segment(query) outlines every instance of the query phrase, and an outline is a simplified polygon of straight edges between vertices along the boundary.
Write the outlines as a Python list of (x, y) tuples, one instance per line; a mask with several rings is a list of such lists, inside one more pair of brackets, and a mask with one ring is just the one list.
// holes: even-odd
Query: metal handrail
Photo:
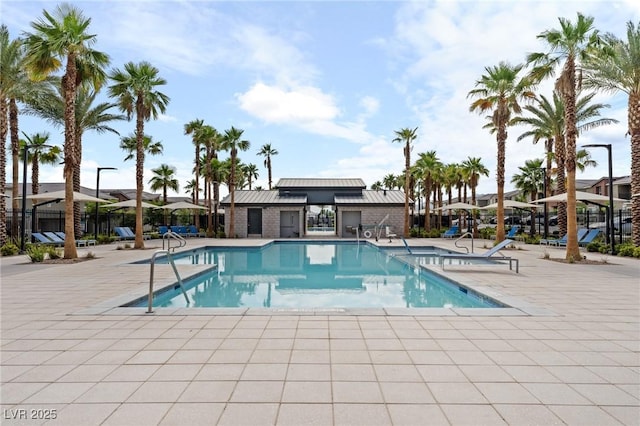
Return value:
[(157, 255), (161, 254), (165, 254), (168, 260), (168, 262), (172, 267), (178, 281), (178, 283), (186, 300), (187, 304), (191, 303), (190, 302), (184, 287), (176, 266), (170, 253), (168, 250), (157, 250), (152, 256), (150, 262), (150, 278), (148, 300), (148, 306), (147, 313), (153, 313), (153, 294), (154, 272), (155, 260)]
[(471, 238), (471, 251), (473, 254), (474, 250), (474, 242), (473, 233), (469, 232), (465, 232), (465, 233), (461, 235), (458, 239), (455, 240), (454, 245), (458, 248), (463, 248), (465, 249), (467, 253), (469, 253), (469, 249), (465, 246), (459, 246), (458, 243), (459, 241), (468, 236)]
[[(186, 239), (185, 239), (180, 235), (170, 230), (169, 230), (165, 233), (164, 233), (162, 237), (163, 241), (163, 251), (165, 248), (165, 239), (167, 242), (167, 250), (172, 250), (170, 243), (171, 239), (173, 239), (177, 240), (179, 244), (177, 248), (180, 248), (186, 246)], [(176, 247), (172, 248), (175, 252)]]

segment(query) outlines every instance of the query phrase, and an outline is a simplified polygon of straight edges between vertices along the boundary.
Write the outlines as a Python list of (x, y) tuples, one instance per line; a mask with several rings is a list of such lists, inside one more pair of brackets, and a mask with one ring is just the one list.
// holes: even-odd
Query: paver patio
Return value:
[[(182, 309), (145, 315), (143, 308), (109, 309), (108, 302), (125, 295), (144, 293), (149, 281), (149, 265), (131, 265), (132, 261), (149, 258), (161, 242), (149, 241), (149, 250), (116, 250), (117, 244), (79, 249), (80, 255), (92, 251), (98, 259), (69, 265), (30, 264), (25, 256), (1, 258), (1, 400), (3, 425), (212, 425), (312, 424), (321, 425), (527, 424), (640, 425), (640, 260), (609, 257), (607, 265), (566, 264), (543, 259), (544, 252), (562, 258), (565, 250), (521, 244), (511, 254), (521, 260), (519, 275), (502, 266), (447, 267), (446, 276), (523, 307), (505, 314), (493, 309), (424, 310), (418, 309), (283, 312), (265, 309), (235, 310)], [(201, 245), (248, 245), (256, 240), (222, 240), (190, 239), (188, 249)], [(173, 272), (164, 264), (156, 266), (156, 286), (174, 282)], [(451, 240), (411, 240), (452, 249)], [(178, 265), (183, 277), (201, 270), (203, 266)], [(601, 260), (607, 255), (585, 253), (590, 259)]]

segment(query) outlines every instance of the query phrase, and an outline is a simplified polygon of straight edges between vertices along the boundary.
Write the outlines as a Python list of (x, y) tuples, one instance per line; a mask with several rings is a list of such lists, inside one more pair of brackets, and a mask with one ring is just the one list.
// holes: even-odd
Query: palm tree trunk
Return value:
[(20, 149), (18, 129), (18, 109), (15, 99), (9, 99), (9, 126), (11, 146), (12, 156), (12, 221), (11, 234), (17, 238), (19, 234), (18, 231), (18, 224), (19, 196), (19, 167)]
[(404, 190), (405, 194), (404, 213), (404, 230), (403, 234), (405, 238), (409, 237), (410, 228), (409, 223), (409, 190), (410, 158), (410, 144), (408, 139), (405, 146), (405, 177)]
[(497, 170), (496, 174), (497, 188), (497, 212), (496, 216), (497, 220), (496, 237), (496, 243), (502, 242), (505, 238), (504, 207), (504, 194), (505, 172), (505, 161), (506, 155), (505, 151), (507, 135), (505, 124), (501, 124), (498, 129), (497, 136), (497, 143), (498, 147), (497, 154)]
[[(566, 192), (566, 176), (565, 172), (566, 168), (566, 154), (565, 135), (557, 135), (555, 139), (556, 165), (557, 170), (556, 175), (556, 181), (557, 193), (561, 194)], [(559, 203), (557, 208), (558, 214), (558, 229), (561, 236), (567, 233), (567, 207), (566, 203)]]
[(267, 160), (268, 178), (268, 187), (270, 191), (272, 188), (272, 172), (270, 156), (268, 154), (267, 156)]
[(31, 176), (32, 182), (32, 194), (36, 194), (39, 193), (39, 155), (35, 152), (32, 157), (32, 178)]
[(570, 261), (574, 261), (581, 258), (577, 236), (576, 190), (575, 180), (576, 176), (576, 142), (577, 136), (575, 106), (575, 63), (573, 57), (569, 56), (565, 68), (567, 75), (567, 90), (563, 91), (565, 103), (566, 150), (567, 188), (567, 235), (566, 260)]
[(229, 233), (228, 238), (235, 238), (235, 175), (236, 149), (232, 147), (231, 152), (231, 157), (230, 180), (230, 188), (229, 186), (230, 194), (230, 203), (229, 226)]
[[(5, 149), (6, 145), (6, 136), (8, 131), (7, 120), (7, 105), (5, 96), (0, 92), (0, 194), (4, 194), (6, 189), (6, 153)], [(6, 197), (0, 195), (0, 246), (4, 246), (8, 242), (8, 237), (6, 227), (7, 218), (6, 211), (7, 213)]]
[(628, 105), (628, 124), (631, 137), (631, 175), (632, 213), (632, 239), (635, 246), (640, 246), (640, 194), (640, 165), (640, 92), (636, 91), (632, 91), (629, 96)]
[(430, 204), (431, 190), (431, 179), (425, 179), (424, 185), (425, 197), (426, 198), (425, 205), (425, 231), (428, 236), (432, 228), (431, 227)]
[(142, 204), (143, 181), (144, 159), (144, 149), (143, 140), (144, 136), (143, 105), (143, 100), (141, 96), (139, 96), (136, 103), (136, 160), (136, 203), (135, 236), (134, 249), (143, 249), (144, 247), (143, 235)]
[[(79, 192), (81, 187), (80, 180), (80, 169), (82, 153), (81, 152), (82, 147), (81, 136), (76, 128), (75, 151), (76, 155), (76, 159), (74, 165), (73, 185), (74, 191)], [(74, 202), (74, 234), (76, 238), (80, 238), (82, 236), (81, 221), (81, 207), (80, 203)]]
[[(199, 186), (200, 166), (199, 161), (200, 149), (200, 145), (196, 143), (195, 152), (195, 173), (194, 179), (195, 177), (194, 198), (194, 204), (199, 205)], [(199, 211), (196, 211), (195, 219), (194, 223), (197, 229), (200, 230), (200, 216)]]
[(65, 230), (64, 259), (74, 259), (78, 257), (77, 253), (76, 244), (74, 222), (73, 182), (75, 161), (76, 161), (75, 148), (76, 126), (75, 116), (76, 68), (76, 59), (74, 54), (69, 54), (67, 58), (66, 72), (62, 80), (63, 89), (65, 100), (65, 111), (64, 115), (65, 121), (64, 164), (65, 192)]

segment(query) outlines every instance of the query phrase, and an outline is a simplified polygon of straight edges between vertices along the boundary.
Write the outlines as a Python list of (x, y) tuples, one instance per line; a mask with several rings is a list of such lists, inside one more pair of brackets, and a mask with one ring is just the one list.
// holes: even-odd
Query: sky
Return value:
[[(535, 36), (546, 30), (559, 28), (559, 16), (575, 21), (577, 12), (594, 17), (597, 29), (624, 38), (627, 21), (640, 22), (640, 2), (633, 0), (605, 1), (399, 1), (110, 1), (72, 1), (92, 21), (87, 31), (96, 35), (95, 49), (107, 53), (112, 61), (108, 70), (123, 69), (124, 63), (149, 61), (168, 83), (157, 88), (171, 99), (164, 115), (145, 123), (145, 133), (164, 144), (163, 156), (146, 156), (144, 178), (146, 191), (153, 169), (164, 163), (175, 167), (181, 190), (168, 196), (185, 195), (184, 187), (193, 177), (194, 146), (190, 136), (184, 134), (184, 124), (199, 118), (222, 133), (232, 126), (244, 130), (243, 138), (251, 143), (248, 151), (238, 154), (242, 163), (258, 165), (259, 177), (253, 184), (268, 188), (264, 158), (256, 153), (267, 143), (279, 152), (272, 160), (274, 185), (280, 178), (362, 178), (368, 187), (388, 174), (401, 174), (404, 167), (403, 144), (392, 142), (398, 129), (418, 128), (410, 159), (414, 162), (422, 152), (434, 150), (442, 163), (456, 163), (478, 156), (491, 174), (480, 179), (477, 194), (496, 192), (496, 138), (481, 127), (487, 122), (483, 115), (469, 112), (468, 94), (487, 67), (506, 61), (513, 64), (524, 63), (527, 53), (548, 51), (546, 45)], [(84, 133), (81, 185), (95, 189), (97, 167), (117, 167), (100, 173), (100, 188), (135, 188), (135, 161), (123, 161), (126, 155), (119, 147), (120, 137), (134, 135), (135, 120), (111, 123), (121, 135)], [(610, 105), (601, 115), (620, 122), (581, 134), (577, 146), (592, 143), (612, 144), (614, 176), (630, 175), (630, 141), (627, 132), (627, 95), (597, 94), (596, 100)], [(30, 23), (42, 17), (42, 10), (53, 11), (59, 2), (1, 0), (0, 17), (14, 39), (31, 30)], [(510, 179), (527, 160), (544, 157), (544, 143), (535, 144), (529, 139), (515, 141), (527, 127), (510, 127), (506, 151), (506, 190), (515, 189)], [(35, 117), (20, 115), (20, 130), (30, 135), (45, 131), (51, 133), (50, 143), (63, 146), (63, 131)], [(607, 175), (607, 150), (595, 148), (590, 151), (598, 166), (577, 175), (578, 179), (597, 179)], [(40, 182), (63, 182), (62, 166), (40, 168)], [(541, 84), (537, 92), (550, 98), (553, 81)], [(104, 90), (99, 101), (110, 101)], [(9, 164), (7, 182), (11, 181)]]

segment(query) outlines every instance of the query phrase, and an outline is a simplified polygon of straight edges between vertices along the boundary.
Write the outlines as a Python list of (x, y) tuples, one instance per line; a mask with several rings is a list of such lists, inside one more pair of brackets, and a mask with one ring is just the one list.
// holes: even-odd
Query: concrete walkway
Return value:
[[(639, 425), (640, 417), (640, 260), (585, 253), (590, 259), (608, 261), (604, 265), (566, 264), (544, 259), (546, 253), (553, 258), (564, 258), (564, 249), (520, 244), (509, 254), (520, 259), (519, 275), (504, 266), (447, 267), (446, 276), (525, 307), (518, 312), (500, 313), (495, 310), (362, 310), (350, 315), (317, 312), (304, 315), (249, 309), (241, 315), (203, 309), (147, 314), (140, 309), (107, 309), (113, 301), (148, 289), (149, 266), (130, 263), (149, 258), (162, 242), (146, 242), (148, 250), (117, 250), (117, 244), (79, 249), (80, 256), (92, 251), (98, 259), (67, 265), (32, 265), (25, 256), (1, 258), (1, 425), (224, 425), (427, 425), (553, 425)], [(190, 239), (187, 249), (202, 245), (253, 245), (258, 241)], [(158, 265), (155, 278), (158, 286), (175, 281), (169, 266)], [(452, 240), (413, 240), (409, 243), (453, 248)], [(199, 272), (204, 266), (179, 265), (183, 275)], [(483, 252), (492, 242), (476, 242), (476, 252)], [(381, 240), (380, 245), (399, 245), (398, 241)]]

